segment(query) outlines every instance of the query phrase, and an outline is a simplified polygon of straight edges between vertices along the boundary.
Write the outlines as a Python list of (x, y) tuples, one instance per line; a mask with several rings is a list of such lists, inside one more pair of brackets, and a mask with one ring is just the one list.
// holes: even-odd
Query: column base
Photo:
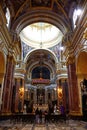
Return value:
[(81, 112), (77, 111), (71, 111), (70, 113), (69, 111), (69, 116), (71, 119), (78, 120), (82, 120), (83, 114)]

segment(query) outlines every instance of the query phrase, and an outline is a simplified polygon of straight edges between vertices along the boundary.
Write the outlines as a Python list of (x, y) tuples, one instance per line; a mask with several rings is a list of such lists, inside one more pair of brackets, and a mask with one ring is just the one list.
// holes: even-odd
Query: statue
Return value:
[(84, 79), (81, 83), (81, 89), (83, 92), (87, 92), (87, 81), (84, 77)]

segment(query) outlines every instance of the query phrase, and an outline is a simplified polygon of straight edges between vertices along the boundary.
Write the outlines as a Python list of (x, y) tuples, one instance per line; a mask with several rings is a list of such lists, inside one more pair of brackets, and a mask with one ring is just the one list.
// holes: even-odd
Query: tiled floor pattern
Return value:
[(29, 122), (25, 123), (27, 122), (15, 122), (15, 123), (8, 120), (9, 121), (4, 121), (0, 122), (0, 130), (87, 130), (87, 122), (80, 121), (76, 121), (72, 120), (65, 122), (67, 123), (63, 122), (59, 122), (55, 123), (54, 121), (54, 123), (50, 122), (52, 123), (40, 124), (30, 124)]

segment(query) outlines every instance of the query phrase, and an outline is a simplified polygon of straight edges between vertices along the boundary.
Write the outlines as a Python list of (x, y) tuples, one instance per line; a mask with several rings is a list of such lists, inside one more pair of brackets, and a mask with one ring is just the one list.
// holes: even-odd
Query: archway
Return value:
[(85, 83), (84, 84), (84, 79), (87, 83), (87, 52), (84, 51), (80, 53), (77, 59), (76, 70), (77, 70), (78, 84), (79, 90), (80, 102), (80, 106), (83, 106), (80, 108), (83, 115), (86, 115), (87, 113), (87, 87)]
[(77, 62), (77, 74), (82, 75), (83, 78), (87, 78), (87, 52), (83, 51), (85, 52), (81, 52), (78, 57)]
[(15, 21), (12, 27), (12, 30), (15, 30), (17, 33), (18, 35), (20, 33), (22, 29), (26, 27), (26, 26), (32, 24), (30, 23), (40, 22), (44, 21), (42, 22), (47, 22), (52, 24), (59, 28), (62, 32), (64, 35), (67, 31), (67, 28), (70, 28), (68, 21), (67, 23), (63, 22), (63, 21), (62, 17), (57, 14), (56, 14), (53, 12), (47, 10), (43, 10), (41, 9), (40, 11), (37, 9), (33, 10), (30, 11), (29, 9), (29, 12), (28, 12), (19, 18)]
[[(57, 103), (57, 99), (56, 86), (56, 65), (58, 62), (57, 58), (54, 53), (47, 49), (34, 49), (33, 51), (29, 52), (26, 56), (24, 60), (26, 64), (26, 71), (27, 69), (25, 80), (26, 81), (25, 84), (26, 91), (25, 92), (26, 97), (25, 98), (25, 103), (27, 107), (28, 111), (30, 108), (28, 107), (31, 107), (32, 109), (32, 103), (33, 101), (33, 109), (35, 110), (37, 108), (37, 104), (38, 104), (38, 108), (46, 110), (50, 107), (54, 108), (54, 104)], [(28, 97), (27, 95), (28, 92)]]

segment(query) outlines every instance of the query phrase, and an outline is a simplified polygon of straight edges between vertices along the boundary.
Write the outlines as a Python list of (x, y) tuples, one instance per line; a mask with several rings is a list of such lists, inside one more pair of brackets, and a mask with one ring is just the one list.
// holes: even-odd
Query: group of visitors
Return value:
[(41, 123), (42, 121), (42, 111), (37, 108), (35, 112), (36, 118), (36, 123)]
[[(48, 113), (50, 112), (49, 111), (47, 112), (37, 108), (35, 111), (35, 118), (36, 116), (35, 122), (39, 124), (40, 123), (45, 123), (48, 119), (49, 121), (48, 116), (49, 118), (51, 114), (53, 114), (53, 113)], [(65, 110), (64, 106), (62, 104), (59, 108), (60, 114), (62, 118), (65, 118), (66, 117)], [(55, 109), (58, 109), (56, 108), (57, 106), (54, 107), (54, 111), (55, 112), (56, 111)], [(54, 113), (54, 115), (56, 114)]]
[(45, 123), (45, 117), (46, 111), (42, 111), (41, 108), (39, 111), (38, 107), (35, 111), (36, 119), (36, 123)]

